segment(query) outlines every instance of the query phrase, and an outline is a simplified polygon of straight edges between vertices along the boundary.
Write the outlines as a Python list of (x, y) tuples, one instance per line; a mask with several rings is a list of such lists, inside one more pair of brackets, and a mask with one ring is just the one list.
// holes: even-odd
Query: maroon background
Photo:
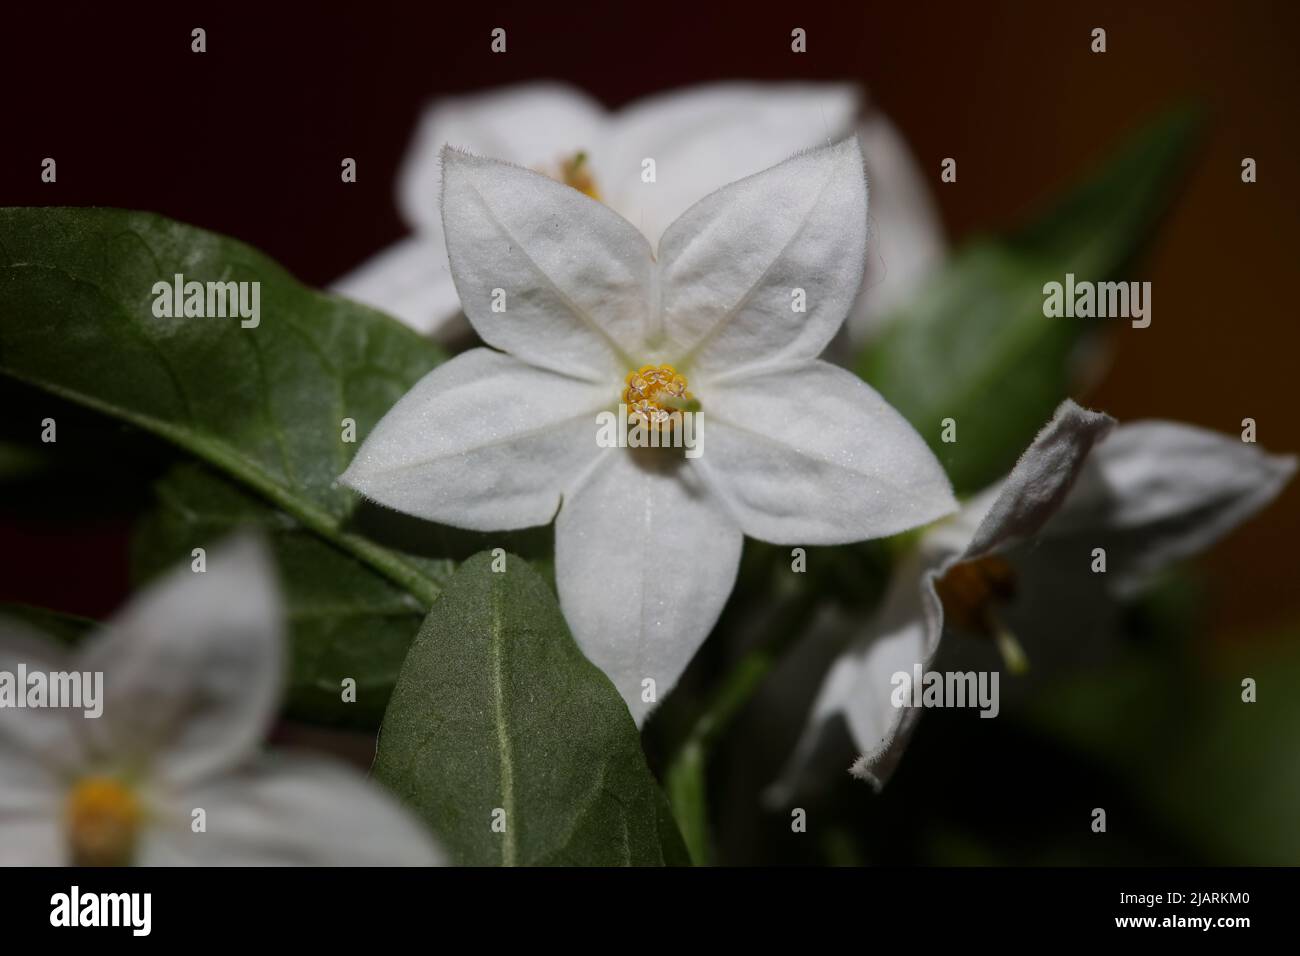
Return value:
[[(0, 36), (0, 79), (5, 99), (0, 140), (0, 204), (90, 204), (145, 208), (239, 237), (265, 250), (307, 282), (323, 284), (404, 233), (392, 202), (392, 179), (422, 103), (434, 95), (538, 78), (567, 78), (614, 106), (649, 92), (712, 79), (856, 79), (864, 84), (909, 137), (929, 173), (953, 239), (1013, 223), (1103, 156), (1123, 134), (1174, 101), (1191, 95), (1210, 107), (1210, 129), (1187, 191), (1155, 250), (1132, 278), (1154, 281), (1152, 327), (1118, 332), (1117, 365), (1089, 402), (1122, 418), (1165, 416), (1233, 432), (1244, 415), (1259, 420), (1261, 443), (1275, 451), (1300, 449), (1296, 395), (1295, 232), (1300, 194), (1296, 118), (1300, 113), (1295, 45), (1300, 16), (1294, 3), (1040, 4), (601, 4), (355, 4), (356, 10), (264, 4), (249, 7), (74, 5), (6, 10)], [(0, 597), (99, 615), (125, 594), (125, 517), (35, 519), (0, 505)], [(1293, 487), (1260, 519), (1238, 532), (1208, 558), (1211, 624), (1222, 634), (1296, 621), (1294, 540), (1300, 539), (1300, 491)], [(959, 183), (939, 185), (938, 162), (945, 155), (959, 158)], [(1242, 185), (1238, 165), (1246, 154), (1259, 160), (1259, 184)], [(808, 54), (791, 54), (788, 34), (795, 25), (808, 30)], [(1106, 26), (1110, 52), (1090, 54), (1089, 31)], [(489, 53), (489, 30), (507, 28), (509, 53)], [(359, 183), (340, 183), (339, 160), (358, 158)], [(38, 181), (44, 156), (58, 159), (58, 184)], [(190, 29), (207, 29), (208, 53), (190, 53)], [(95, 473), (88, 472), (83, 495), (96, 495)]]

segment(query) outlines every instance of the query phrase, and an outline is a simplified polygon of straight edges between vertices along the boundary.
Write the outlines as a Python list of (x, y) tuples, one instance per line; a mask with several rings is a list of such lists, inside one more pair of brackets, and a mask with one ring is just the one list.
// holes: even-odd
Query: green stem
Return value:
[(803, 626), (816, 601), (815, 594), (803, 593), (778, 602), (760, 639), (737, 663), (711, 697), (670, 759), (665, 777), (669, 799), (694, 865), (709, 865), (707, 790), (707, 765), (712, 749), (785, 653), (804, 632)]
[(665, 785), (669, 801), (693, 865), (707, 865), (708, 853), (707, 800), (705, 791), (704, 748), (695, 742), (688, 741), (676, 754), (667, 771)]

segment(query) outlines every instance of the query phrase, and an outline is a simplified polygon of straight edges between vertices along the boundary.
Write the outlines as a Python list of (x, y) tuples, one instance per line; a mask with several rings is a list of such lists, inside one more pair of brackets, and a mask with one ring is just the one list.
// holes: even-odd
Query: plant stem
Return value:
[(667, 771), (665, 785), (668, 798), (693, 865), (708, 865), (707, 801), (705, 789), (704, 749), (699, 743), (688, 740), (675, 755)]
[(670, 759), (665, 777), (668, 796), (694, 865), (709, 865), (709, 845), (707, 794), (707, 764), (713, 747), (728, 728), (735, 717), (751, 699), (783, 655), (804, 632), (803, 625), (816, 600), (816, 594), (802, 593), (776, 602), (760, 640), (737, 662), (711, 697)]

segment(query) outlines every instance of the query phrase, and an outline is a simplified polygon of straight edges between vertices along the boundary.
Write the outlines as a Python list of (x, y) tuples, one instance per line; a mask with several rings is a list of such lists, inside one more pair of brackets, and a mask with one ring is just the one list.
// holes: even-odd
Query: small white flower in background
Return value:
[[(714, 624), (734, 584), (744, 535), (780, 544), (834, 544), (885, 536), (927, 523), (957, 507), (944, 471), (916, 431), (865, 382), (817, 358), (840, 326), (860, 284), (865, 243), (867, 193), (860, 149), (850, 140), (801, 155), (704, 198), (664, 231), (656, 258), (643, 234), (608, 207), (535, 172), (451, 150), (444, 152), (444, 213), (450, 262), (468, 318), (490, 348), (471, 349), (434, 370), (392, 408), (367, 439), (341, 481), (379, 503), (423, 518), (485, 532), (556, 523), (556, 573), (561, 606), (582, 650), (612, 678), (638, 721), (671, 688)], [(672, 372), (702, 405), (704, 454), (686, 459), (680, 449), (608, 448), (597, 445), (597, 415), (616, 408), (629, 375), (650, 366)], [(791, 310), (791, 291), (806, 289), (806, 313)], [(653, 680), (657, 697), (646, 700), (645, 680)], [(507, 309), (493, 311), (502, 293)]]
[[(0, 865), (116, 864), (163, 865), (427, 865), (444, 859), (425, 829), (388, 795), (349, 766), (322, 757), (257, 749), (275, 717), (283, 680), (283, 640), (273, 566), (257, 542), (244, 538), (211, 552), (204, 574), (181, 567), (141, 593), (118, 617), (73, 654), (9, 621), (0, 621), (0, 670), (103, 672), (102, 716), (87, 719), (79, 709), (0, 709)], [(200, 818), (205, 832), (194, 832)]]
[[(1003, 481), (971, 498), (958, 513), (926, 530), (910, 554), (900, 561), (880, 610), (831, 669), (821, 689), (803, 737), (771, 798), (779, 802), (790, 796), (811, 761), (829, 721), (842, 715), (862, 756), (852, 765), (851, 774), (880, 788), (897, 764), (920, 710), (891, 704), (892, 675), (930, 666), (946, 625), (1002, 643), (1005, 661), (1014, 671), (1019, 651), (1010, 626), (1022, 581), (1039, 578), (1044, 587), (1025, 587), (1026, 597), (1046, 595), (1040, 606), (1023, 608), (1028, 629), (1057, 628), (1088, 601), (1129, 596), (1163, 567), (1206, 548), (1268, 504), (1294, 475), (1296, 457), (1270, 455), (1239, 439), (1168, 421), (1141, 421), (1115, 426), (1114, 419), (1065, 401)], [(1094, 548), (1105, 548), (1106, 572), (1093, 572)]]
[[(563, 85), (539, 83), (435, 101), (422, 116), (400, 173), (397, 194), (400, 212), (415, 232), (335, 283), (334, 290), (388, 312), (419, 331), (437, 331), (461, 310), (448, 264), (439, 202), (441, 149), (446, 145), (544, 172), (606, 203), (640, 229), (654, 247), (669, 224), (710, 192), (771, 166), (800, 151), (842, 140), (857, 130), (875, 192), (865, 281), (846, 328), (855, 342), (867, 335), (877, 317), (907, 296), (946, 252), (940, 223), (926, 184), (899, 133), (878, 110), (868, 108), (860, 120), (861, 98), (855, 86), (828, 84), (712, 84), (649, 97), (612, 112), (579, 91)], [(646, 159), (654, 160), (654, 182), (646, 182)]]

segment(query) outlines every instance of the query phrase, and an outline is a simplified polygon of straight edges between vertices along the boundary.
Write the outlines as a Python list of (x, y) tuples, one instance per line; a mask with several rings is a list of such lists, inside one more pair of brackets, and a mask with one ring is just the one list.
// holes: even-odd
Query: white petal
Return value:
[(1296, 472), (1296, 456), (1274, 456), (1234, 436), (1167, 421), (1147, 421), (1122, 424), (1098, 447), (1061, 513), (1044, 532), (1054, 537), (1078, 536), (1081, 548), (1107, 547), (1108, 577), (1119, 590), (1131, 590), (1151, 574), (1177, 560), (1202, 551), (1272, 501)]
[(952, 554), (925, 556), (916, 551), (897, 567), (881, 607), (849, 648), (833, 665), (818, 695), (804, 734), (773, 792), (774, 799), (783, 800), (797, 793), (803, 774), (820, 769), (809, 764), (828, 722), (842, 715), (862, 758), (862, 772), (876, 788), (882, 787), (896, 766), (920, 712), (914, 708), (893, 706), (893, 675), (901, 671), (911, 676), (917, 663), (925, 670), (937, 650), (942, 631), (942, 608), (931, 584), (934, 571), (952, 558)]
[(421, 333), (435, 332), (460, 310), (459, 300), (447, 260), (440, 227), (436, 235), (409, 237), (389, 247), (338, 280), (331, 287), (332, 291), (385, 312)]
[[(593, 162), (592, 169), (604, 200), (640, 229), (656, 245), (665, 228), (696, 202), (717, 189), (765, 169), (801, 151), (838, 141), (850, 133), (859, 98), (852, 85), (799, 83), (781, 84), (720, 83), (661, 94), (632, 103), (611, 117), (608, 152)], [(654, 159), (656, 174), (654, 182), (642, 181), (643, 160)]]
[(1006, 477), (966, 500), (958, 513), (926, 530), (917, 547), (937, 570), (949, 558), (948, 564), (1012, 547), (1031, 538), (1056, 518), (1087, 466), (1090, 454), (1112, 429), (1115, 421), (1108, 415), (1087, 410), (1068, 399), (1062, 402)]
[(50, 793), (50, 803), (43, 808), (29, 813), (17, 814), (6, 812), (0, 807), (0, 867), (62, 866), (69, 862), (65, 835), (57, 801), (60, 795)]
[(864, 648), (862, 656), (849, 664), (855, 680), (843, 712), (853, 738), (860, 751), (859, 773), (878, 790), (883, 786), (896, 769), (921, 713), (920, 709), (908, 706), (895, 706), (895, 694), (899, 687), (895, 676), (903, 672), (913, 679), (917, 664), (925, 671), (934, 655), (935, 647), (928, 646), (930, 633), (922, 619), (909, 619), (900, 629), (881, 634)]
[(943, 469), (918, 433), (876, 392), (851, 373), (818, 360), (709, 384), (699, 395), (703, 404), (704, 434), (703, 451), (698, 460), (748, 536), (780, 544), (835, 544), (886, 536), (930, 522), (958, 507)]
[[(429, 832), (383, 788), (344, 764), (314, 756), (283, 753), (270, 754), (168, 801), (157, 827), (147, 833), (139, 857), (142, 865), (268, 866), (285, 865), (329, 866), (443, 865), (445, 858)], [(194, 808), (205, 810), (206, 831), (195, 833), (190, 826)]]
[(860, 346), (878, 330), (882, 319), (913, 295), (946, 256), (947, 250), (942, 225), (928, 182), (899, 132), (879, 111), (871, 113), (858, 128), (872, 194), (864, 284), (846, 324), (851, 345)]
[[(62, 822), (64, 789), (85, 761), (74, 723), (84, 719), (82, 711), (50, 708), (6, 708), (0, 711), (0, 866), (55, 866), (67, 863), (67, 850)], [(74, 669), (69, 656), (50, 640), (39, 637), (23, 622), (0, 618), (0, 671), (16, 675), (20, 664), (25, 665), (28, 674), (62, 672)]]
[(484, 341), (534, 365), (594, 380), (622, 380), (645, 342), (655, 279), (653, 258), (648, 243), (632, 225), (604, 205), (539, 173), (449, 149), (444, 152), (444, 222), (451, 268), (465, 313)]
[[(78, 724), (85, 719), (84, 709), (7, 707), (0, 711), (0, 809), (17, 806), (28, 796), (42, 793), (77, 770), (85, 760), (78, 732)], [(16, 676), (22, 665), (27, 674), (65, 672), (78, 669), (71, 656), (49, 638), (38, 635), (26, 622), (0, 617), (0, 671)], [(25, 696), (28, 688), (18, 685), (16, 693)]]
[(383, 505), (427, 519), (476, 530), (502, 530), (546, 524), (555, 516), (564, 484), (600, 451), (597, 445), (597, 413), (618, 402), (618, 383), (602, 386), (541, 370), (490, 349), (478, 348), (460, 355), (430, 372), (391, 409), (368, 436), (340, 481)]
[(598, 103), (576, 89), (555, 83), (531, 83), (483, 93), (437, 100), (424, 112), (405, 157), (398, 181), (398, 204), (407, 221), (429, 234), (441, 234), (440, 198), (442, 150), (447, 145), (529, 167), (553, 164), (582, 150), (598, 161), (604, 141), (605, 111)]
[(178, 785), (233, 765), (255, 749), (273, 718), (283, 680), (283, 642), (279, 600), (273, 583), (274, 569), (262, 545), (252, 538), (241, 538), (207, 551), (205, 572), (197, 573), (186, 563), (141, 592), (80, 655), (78, 668), (104, 672), (103, 716), (84, 722), (88, 738), (97, 755), (126, 767), (151, 768), (156, 776)]
[[(660, 243), (663, 312), (668, 352), (681, 366), (709, 373), (733, 372), (758, 364), (776, 364), (816, 357), (841, 325), (860, 285), (865, 255), (867, 192), (862, 156), (855, 138), (834, 146), (819, 148), (715, 192), (691, 208), (667, 229)], [(798, 291), (803, 289), (806, 312), (797, 312)]]
[(644, 679), (655, 681), (656, 701), (664, 698), (710, 632), (735, 582), (743, 536), (683, 458), (655, 449), (617, 450), (606, 457), (565, 499), (556, 524), (556, 573), (559, 596), (566, 620), (583, 652), (611, 678), (639, 724), (655, 703), (642, 700)]
[(974, 558), (1028, 539), (1035, 534), (1060, 510), (1096, 445), (1110, 432), (1115, 423), (1110, 416), (1085, 409), (1067, 398), (1057, 409), (1052, 420), (1041, 430), (997, 489), (996, 496), (983, 495), (973, 503), (972, 511), (987, 505), (987, 509), (963, 557)]

